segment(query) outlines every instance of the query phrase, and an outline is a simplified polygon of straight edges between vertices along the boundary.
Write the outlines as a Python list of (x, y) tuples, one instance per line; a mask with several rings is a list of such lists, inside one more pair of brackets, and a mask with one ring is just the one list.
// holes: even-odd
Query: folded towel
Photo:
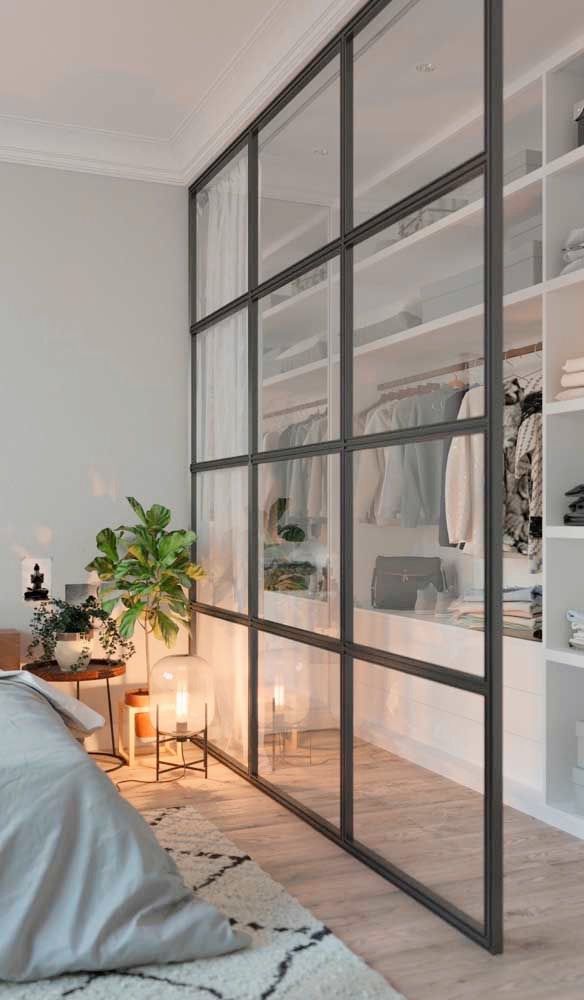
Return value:
[(584, 227), (575, 227), (569, 233), (566, 242), (566, 248), (572, 248), (584, 244)]
[(579, 372), (584, 371), (584, 356), (582, 357), (567, 359), (563, 367), (563, 371), (568, 373), (575, 372)]
[(565, 388), (580, 387), (584, 387), (584, 371), (580, 371), (562, 375), (561, 380), (561, 385)]
[(578, 398), (584, 395), (584, 387), (577, 388), (565, 389), (558, 392), (555, 397), (556, 400), (563, 400), (567, 399)]
[(584, 267), (584, 257), (576, 260), (572, 261), (565, 266), (561, 272), (561, 276), (563, 276), (577, 271)]
[(573, 622), (580, 622), (584, 623), (584, 611), (575, 609), (571, 609), (566, 612), (566, 617), (568, 621)]

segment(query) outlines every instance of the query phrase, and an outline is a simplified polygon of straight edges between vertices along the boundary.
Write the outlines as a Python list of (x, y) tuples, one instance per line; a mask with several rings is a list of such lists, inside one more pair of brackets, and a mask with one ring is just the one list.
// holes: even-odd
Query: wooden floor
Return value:
[[(242, 848), (410, 1000), (484, 1000), (495, 997), (517, 1000), (581, 1000), (584, 996), (584, 843), (515, 811), (506, 810), (505, 848), (506, 954), (492, 957), (304, 823), (219, 763), (212, 761), (208, 781), (197, 775), (160, 785), (120, 784), (120, 791), (138, 808), (191, 803)], [(479, 796), (375, 748), (362, 747), (359, 752), (363, 766), (355, 813), (372, 845), (471, 913), (481, 905)], [(326, 767), (317, 768), (318, 757), (303, 769), (283, 758), (276, 770), (277, 779), (309, 804), (322, 803), (325, 812), (334, 808), (334, 783)], [(142, 757), (141, 767), (112, 775), (119, 780), (131, 777), (152, 778), (152, 760)], [(394, 795), (391, 808), (385, 788)]]

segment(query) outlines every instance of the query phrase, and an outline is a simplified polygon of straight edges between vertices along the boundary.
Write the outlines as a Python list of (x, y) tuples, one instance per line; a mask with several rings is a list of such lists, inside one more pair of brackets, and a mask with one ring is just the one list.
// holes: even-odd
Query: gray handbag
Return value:
[(441, 559), (437, 557), (399, 556), (377, 556), (371, 586), (371, 607), (387, 610), (413, 610), (416, 604), (417, 592), (432, 583), (439, 592), (445, 590), (445, 583)]

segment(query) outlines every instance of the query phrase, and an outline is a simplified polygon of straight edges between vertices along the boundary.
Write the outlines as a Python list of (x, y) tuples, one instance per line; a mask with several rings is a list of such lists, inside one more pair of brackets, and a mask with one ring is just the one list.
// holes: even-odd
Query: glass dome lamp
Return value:
[(149, 687), (150, 701), (150, 717), (153, 725), (159, 733), (177, 738), (182, 737), (186, 739), (204, 730), (214, 716), (214, 697), (210, 667), (207, 661), (197, 655), (170, 655), (159, 660), (151, 671)]

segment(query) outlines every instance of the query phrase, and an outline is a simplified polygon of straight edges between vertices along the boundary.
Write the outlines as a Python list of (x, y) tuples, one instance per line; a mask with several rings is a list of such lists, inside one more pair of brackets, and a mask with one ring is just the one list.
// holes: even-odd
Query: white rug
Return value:
[(176, 1000), (182, 996), (191, 1000), (335, 1000), (400, 1000), (400, 995), (343, 944), (328, 929), (191, 806), (147, 811), (144, 815), (164, 847), (172, 855), (189, 885), (229, 916), (232, 922), (252, 935), (253, 947), (233, 955), (184, 964), (147, 966), (115, 973), (70, 975), (42, 982), (18, 985), (0, 983), (0, 1000), (59, 1000), (71, 997), (87, 1000)]

